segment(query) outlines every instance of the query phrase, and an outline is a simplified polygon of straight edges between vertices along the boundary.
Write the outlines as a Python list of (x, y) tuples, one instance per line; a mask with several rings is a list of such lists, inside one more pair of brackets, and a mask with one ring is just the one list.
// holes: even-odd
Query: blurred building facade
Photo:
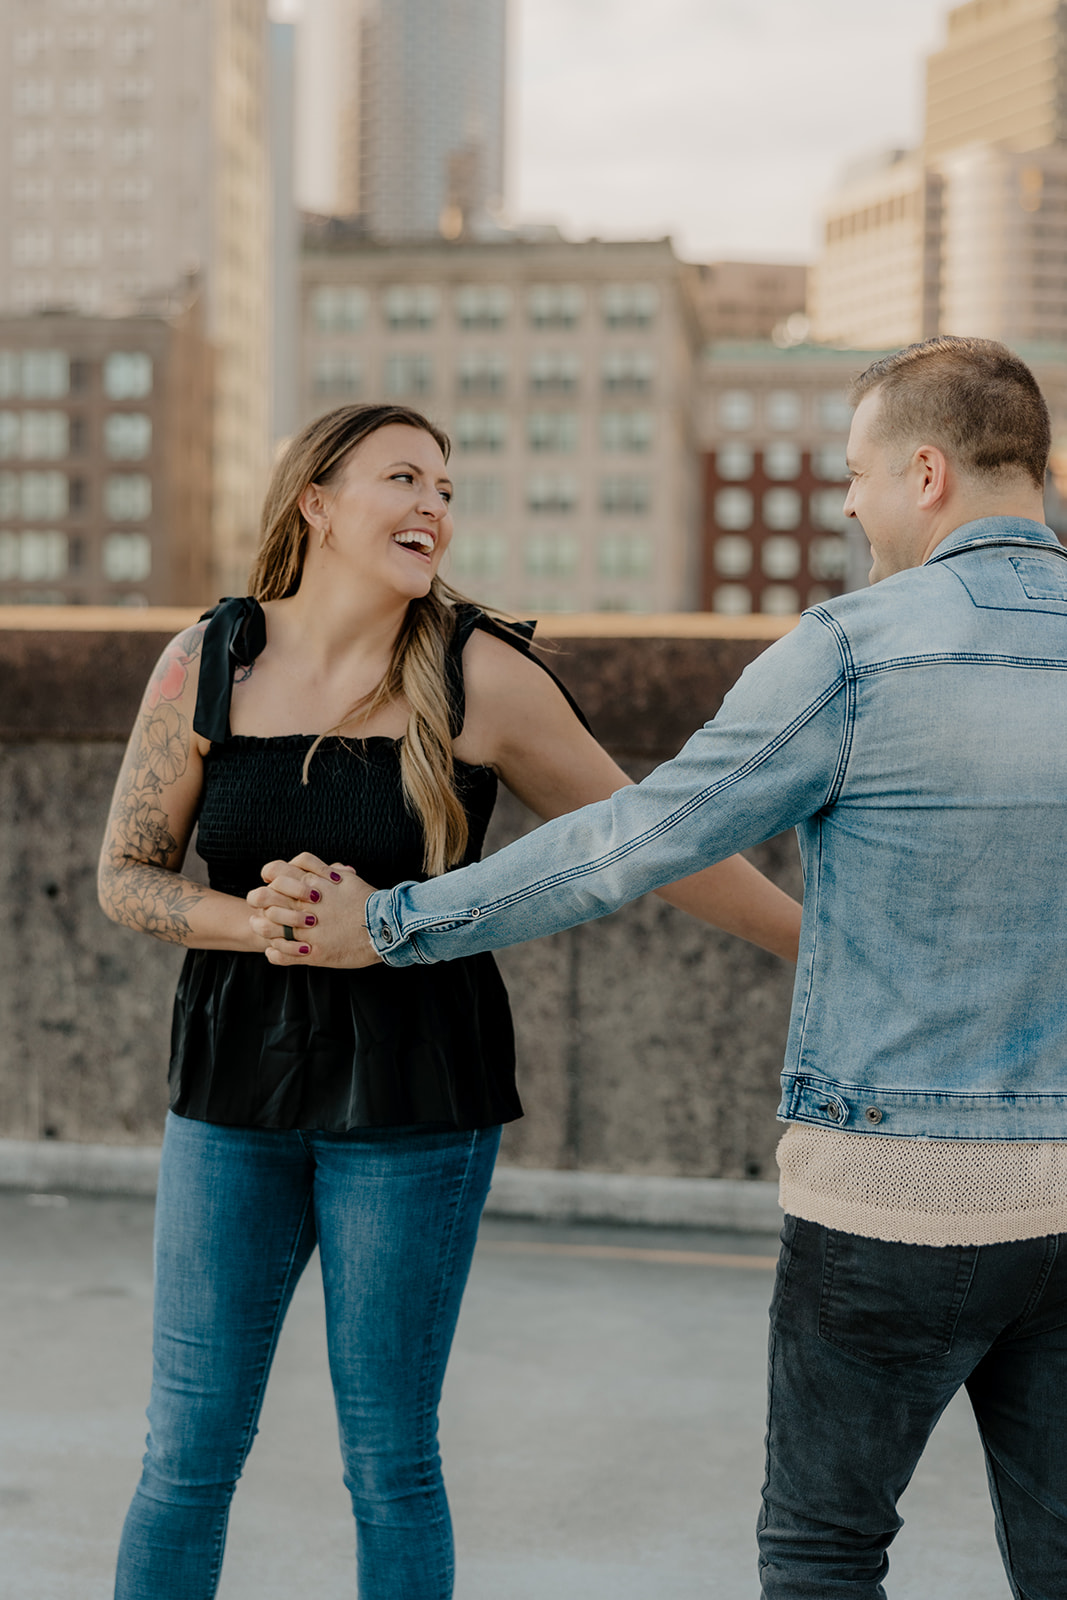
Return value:
[(302, 265), (302, 421), (349, 400), (392, 398), (412, 404), (443, 425), (453, 439), (456, 529), (449, 572), (457, 585), (488, 602), (525, 613), (597, 610), (672, 611), (699, 607), (699, 481), (693, 426), (694, 374), (702, 338), (687, 272), (668, 242), (570, 243), (555, 239), (381, 245), (336, 220), (308, 226)]
[(815, 338), (840, 344), (899, 345), (940, 332), (1042, 342), (1067, 340), (1067, 212), (1063, 182), (1067, 149), (1067, 9), (1060, 0), (969, 0), (948, 15), (946, 46), (928, 59), (924, 140), (917, 150), (897, 150), (848, 170), (825, 207), (820, 257), (812, 273), (810, 315)]
[(844, 453), (852, 414), (845, 395), (849, 381), (881, 352), (832, 349), (807, 345), (784, 350), (766, 342), (710, 345), (698, 365), (697, 432), (703, 463), (703, 506), (701, 608), (727, 615), (789, 615), (865, 582), (870, 563), (866, 541), (842, 511), (848, 483)]
[(193, 296), (186, 305), (117, 318), (80, 312), (0, 315), (0, 603), (72, 604), (197, 605), (212, 598), (210, 533), (212, 356), (204, 335), (202, 306)]
[(778, 330), (784, 334), (790, 319), (803, 314), (806, 306), (808, 268), (801, 264), (717, 261), (697, 264), (691, 268), (693, 293), (705, 338), (709, 340), (770, 340)]
[(207, 336), (213, 345), (211, 532), (216, 587), (243, 584), (254, 539), (269, 445), (270, 208), (267, 133), (267, 0), (193, 0), (180, 6), (153, 0), (117, 0), (109, 7), (58, 0), (0, 0), (0, 19), (10, 47), (0, 52), (0, 227), (8, 244), (0, 254), (0, 310), (7, 314), (60, 307), (91, 315), (127, 313), (195, 271), (203, 287)]
[(354, 106), (347, 98), (341, 105), (341, 210), (359, 214), (372, 236), (387, 241), (443, 236), (451, 239), (490, 227), (504, 197), (507, 0), (356, 0), (356, 28), (348, 34), (356, 56), (350, 65), (359, 87)]

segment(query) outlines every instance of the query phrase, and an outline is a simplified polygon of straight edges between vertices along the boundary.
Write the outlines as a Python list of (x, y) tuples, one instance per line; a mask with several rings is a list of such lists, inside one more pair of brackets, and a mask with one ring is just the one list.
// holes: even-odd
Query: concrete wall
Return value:
[[(166, 639), (189, 618), (177, 613), (0, 612), (0, 921), (7, 931), (4, 981), (0, 987), (0, 1137), (129, 1143), (157, 1140), (163, 1117), (171, 993), (183, 953), (109, 924), (95, 905), (95, 858), (122, 745), (151, 665)], [(506, 1130), (505, 1159), (517, 1165), (682, 1176), (771, 1177), (777, 1133), (774, 1114), (793, 969), (648, 897), (609, 918), (500, 955), (516, 1011), (525, 1120)], [(585, 707), (599, 737), (635, 777), (675, 752), (694, 727), (713, 713), (739, 672), (784, 625), (771, 619), (676, 618), (552, 619), (558, 650), (551, 662)], [(794, 894), (801, 890), (797, 852), (791, 835), (759, 848), (753, 858)], [(505, 793), (490, 838), (494, 847), (533, 824), (529, 814)]]

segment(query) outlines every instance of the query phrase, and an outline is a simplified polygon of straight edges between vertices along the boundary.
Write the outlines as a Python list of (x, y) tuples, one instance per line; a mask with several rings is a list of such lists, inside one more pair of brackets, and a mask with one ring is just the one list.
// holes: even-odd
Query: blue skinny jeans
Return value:
[(329, 1355), (345, 1476), (356, 1520), (360, 1600), (449, 1600), (454, 1568), (451, 1526), (437, 1443), (437, 1407), (501, 1130), (362, 1129), (346, 1134), (232, 1128), (170, 1116), (167, 1121), (157, 1206), (153, 1379), (144, 1470), (126, 1520), (118, 1560), (115, 1600), (212, 1600), (221, 1571), (230, 1499), (252, 1443), (278, 1335), (296, 1284), (318, 1242), (324, 1284)]

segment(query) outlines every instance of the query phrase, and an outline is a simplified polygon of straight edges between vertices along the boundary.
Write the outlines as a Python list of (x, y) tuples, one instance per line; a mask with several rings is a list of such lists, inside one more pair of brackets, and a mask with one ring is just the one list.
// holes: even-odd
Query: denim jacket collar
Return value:
[(1067, 553), (1050, 527), (1032, 520), (1010, 516), (991, 516), (964, 523), (943, 539), (923, 565), (927, 565), (947, 559), (964, 551), (985, 547), (1011, 545), (1038, 545), (1048, 548), (1067, 558)]

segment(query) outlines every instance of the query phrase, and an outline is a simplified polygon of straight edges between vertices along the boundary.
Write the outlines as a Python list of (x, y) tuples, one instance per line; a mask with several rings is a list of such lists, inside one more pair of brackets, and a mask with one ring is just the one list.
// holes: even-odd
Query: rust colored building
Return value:
[(61, 604), (193, 605), (213, 599), (209, 571), (212, 490), (211, 445), (212, 410), (211, 353), (203, 334), (198, 302), (175, 308), (114, 317), (62, 312), (0, 317), (0, 603)]

